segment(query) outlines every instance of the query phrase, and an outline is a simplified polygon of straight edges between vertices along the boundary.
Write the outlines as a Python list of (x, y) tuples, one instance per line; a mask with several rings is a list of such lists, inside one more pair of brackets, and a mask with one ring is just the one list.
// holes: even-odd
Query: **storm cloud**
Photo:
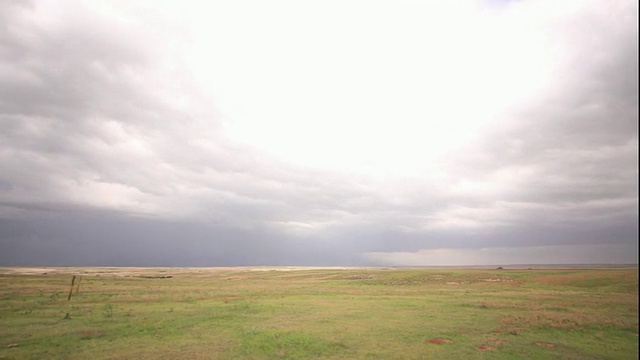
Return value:
[(152, 2), (102, 3), (75, 1), (0, 2), (0, 265), (224, 266), (247, 265), (450, 265), (577, 263), (638, 263), (638, 3), (626, 0), (615, 4), (579, 1), (449, 2), (348, 1), (335, 2), (192, 2), (161, 6)]

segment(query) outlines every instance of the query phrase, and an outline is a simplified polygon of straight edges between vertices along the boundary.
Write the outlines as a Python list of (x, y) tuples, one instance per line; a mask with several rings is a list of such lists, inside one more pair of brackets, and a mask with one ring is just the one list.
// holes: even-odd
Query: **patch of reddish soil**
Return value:
[(557, 347), (556, 346), (556, 345), (552, 343), (540, 342), (536, 342), (536, 345), (544, 347), (553, 348)]
[(484, 351), (492, 351), (496, 349), (494, 347), (489, 345), (484, 344), (477, 347), (476, 348), (477, 350)]
[(449, 339), (438, 338), (434, 338), (427, 341), (427, 343), (437, 344), (440, 345), (446, 343), (452, 343), (453, 341)]

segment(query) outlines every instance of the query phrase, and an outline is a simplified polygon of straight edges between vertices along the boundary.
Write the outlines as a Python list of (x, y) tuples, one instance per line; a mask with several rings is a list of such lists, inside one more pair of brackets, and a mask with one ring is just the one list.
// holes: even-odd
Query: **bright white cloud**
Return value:
[(504, 110), (543, 88), (551, 81), (554, 57), (545, 49), (548, 33), (540, 30), (541, 21), (518, 21), (529, 17), (516, 11), (515, 18), (488, 10), (482, 11), (473, 2), (370, 2), (349, 1), (314, 3), (271, 2), (267, 3), (211, 3), (208, 11), (186, 12), (194, 40), (188, 60), (201, 84), (210, 89), (225, 119), (229, 136), (294, 164), (328, 169), (349, 170), (371, 174), (414, 174), (432, 170), (445, 154), (463, 145), (488, 126), (504, 120)]

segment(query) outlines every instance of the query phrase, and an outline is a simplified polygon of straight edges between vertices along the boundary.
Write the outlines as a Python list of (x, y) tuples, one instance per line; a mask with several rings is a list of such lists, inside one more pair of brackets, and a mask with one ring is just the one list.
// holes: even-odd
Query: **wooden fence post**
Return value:
[(71, 285), (68, 297), (68, 301), (70, 300), (72, 295), (75, 281), (76, 277), (77, 276), (73, 275), (71, 283)]
[(75, 294), (77, 294), (79, 290), (80, 284), (80, 280), (81, 282), (82, 277), (78, 276), (77, 278), (76, 285)]

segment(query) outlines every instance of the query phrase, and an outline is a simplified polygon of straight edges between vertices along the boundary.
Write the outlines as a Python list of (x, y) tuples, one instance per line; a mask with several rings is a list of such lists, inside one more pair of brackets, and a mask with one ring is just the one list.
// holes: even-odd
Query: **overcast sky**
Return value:
[(0, 0), (0, 265), (226, 266), (237, 265), (472, 265), (607, 263), (638, 263), (638, 1), (481, 0), (477, 1), (379, 0), (134, 1)]

